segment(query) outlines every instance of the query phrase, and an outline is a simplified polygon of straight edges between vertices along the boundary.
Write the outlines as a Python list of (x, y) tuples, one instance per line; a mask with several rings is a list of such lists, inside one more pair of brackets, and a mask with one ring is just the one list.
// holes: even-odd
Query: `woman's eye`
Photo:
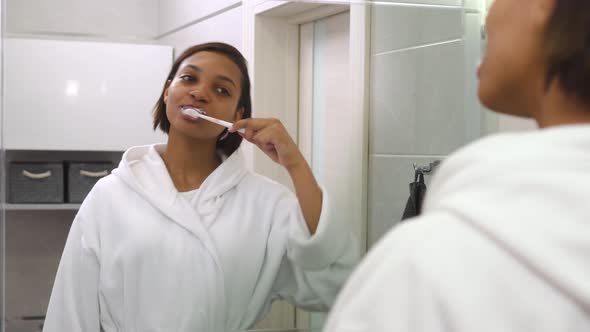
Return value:
[(226, 89), (221, 87), (220, 87), (216, 88), (216, 90), (217, 92), (226, 96), (230, 96), (230, 92)]
[(183, 81), (193, 81), (194, 79), (195, 78), (190, 75), (188, 75), (184, 74), (186, 75), (181, 75), (179, 78)]

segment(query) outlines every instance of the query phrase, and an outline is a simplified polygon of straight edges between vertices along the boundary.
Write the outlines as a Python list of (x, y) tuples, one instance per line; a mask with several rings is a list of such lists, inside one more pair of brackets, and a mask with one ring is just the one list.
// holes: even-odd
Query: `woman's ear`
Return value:
[(171, 80), (167, 80), (166, 83), (164, 93), (164, 97), (163, 99), (164, 103), (167, 103), (168, 94), (170, 83), (171, 85)]
[(235, 114), (234, 118), (236, 119), (233, 121), (238, 121), (242, 119), (243, 118), (244, 108), (245, 107), (239, 107)]

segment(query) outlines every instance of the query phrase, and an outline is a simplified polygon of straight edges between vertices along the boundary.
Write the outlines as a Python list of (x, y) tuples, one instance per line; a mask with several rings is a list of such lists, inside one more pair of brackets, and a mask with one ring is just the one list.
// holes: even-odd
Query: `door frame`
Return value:
[[(252, 81), (253, 117), (272, 117), (280, 119), (296, 143), (303, 137), (301, 149), (306, 157), (310, 156), (310, 147), (311, 127), (305, 124), (305, 118), (301, 119), (299, 114), (300, 104), (300, 60), (300, 25), (311, 22), (346, 11), (350, 11), (350, 48), (349, 52), (351, 85), (349, 89), (354, 111), (354, 126), (349, 135), (354, 136), (353, 144), (349, 146), (357, 163), (351, 166), (352, 191), (358, 195), (350, 209), (354, 223), (353, 232), (358, 235), (362, 254), (366, 252), (368, 219), (367, 207), (368, 175), (368, 145), (370, 54), (370, 4), (360, 3), (352, 4), (346, 1), (323, 0), (283, 1), (259, 0), (244, 0), (243, 5), (243, 52), (249, 63)], [(252, 169), (292, 188), (292, 184), (286, 171), (250, 145), (244, 146), (249, 165)], [(284, 305), (273, 308), (273, 315), (265, 320), (270, 320), (271, 324), (292, 321), (297, 328), (310, 328), (310, 316), (298, 310), (294, 312)]]
[[(299, 25), (310, 22), (346, 11), (350, 11), (350, 74), (352, 83), (349, 88), (354, 114), (354, 125), (350, 134), (354, 139), (354, 144), (349, 147), (358, 162), (352, 165), (353, 192), (359, 197), (351, 208), (352, 220), (358, 221), (353, 225), (355, 234), (359, 235), (362, 253), (366, 252), (367, 234), (367, 194), (369, 99), (370, 49), (370, 4), (360, 3), (351, 4), (343, 1), (270, 1), (252, 0), (245, 2), (244, 15), (243, 43), (244, 53), (249, 61), (252, 79), (253, 115), (257, 117), (274, 117), (280, 119), (294, 139), (298, 142), (300, 134), (305, 135), (301, 130), (310, 130), (299, 126)], [(256, 149), (251, 149), (249, 162), (253, 169), (282, 183), (290, 186), (290, 179), (284, 169), (277, 165)]]

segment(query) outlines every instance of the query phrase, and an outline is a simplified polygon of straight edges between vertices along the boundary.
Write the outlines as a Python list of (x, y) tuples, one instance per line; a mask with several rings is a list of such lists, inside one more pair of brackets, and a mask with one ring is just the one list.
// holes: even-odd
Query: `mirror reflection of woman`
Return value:
[[(358, 252), (348, 226), (330, 218), (328, 198), (317, 183), (306, 161), (280, 121), (273, 119), (251, 119), (250, 82), (244, 58), (234, 47), (221, 43), (207, 43), (188, 48), (174, 63), (154, 112), (154, 126), (169, 134), (167, 144), (134, 147), (126, 151), (118, 168), (109, 176), (98, 182), (82, 205), (72, 225), (60, 264), (50, 301), (44, 328), (45, 332), (80, 331), (224, 331), (248, 328), (264, 316), (273, 300), (282, 298), (307, 310), (327, 310), (357, 259)], [(239, 147), (243, 137), (260, 147), (268, 156), (285, 168), (291, 177), (296, 195), (281, 185), (248, 170)], [(181, 110), (188, 107), (201, 109), (212, 117), (235, 123), (235, 128), (228, 130), (216, 124), (184, 115)], [(235, 131), (245, 127), (244, 135)]]
[(495, 0), (487, 18), (488, 43), (486, 53), (479, 71), (479, 97), (484, 105), (497, 112), (531, 118), (537, 122), (541, 130), (493, 135), (461, 149), (447, 158), (433, 178), (426, 196), (422, 215), (392, 230), (374, 247), (351, 277), (330, 315), (325, 328), (326, 332), (422, 331), (453, 332), (590, 331), (590, 140), (590, 0)]

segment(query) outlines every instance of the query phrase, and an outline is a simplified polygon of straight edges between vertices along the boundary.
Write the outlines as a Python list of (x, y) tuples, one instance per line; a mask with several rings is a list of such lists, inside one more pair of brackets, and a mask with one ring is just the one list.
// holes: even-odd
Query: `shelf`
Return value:
[(21, 211), (40, 210), (44, 210), (48, 211), (53, 210), (78, 210), (81, 204), (72, 203), (54, 204), (12, 204), (8, 203), (3, 205), (3, 206), (6, 211)]

